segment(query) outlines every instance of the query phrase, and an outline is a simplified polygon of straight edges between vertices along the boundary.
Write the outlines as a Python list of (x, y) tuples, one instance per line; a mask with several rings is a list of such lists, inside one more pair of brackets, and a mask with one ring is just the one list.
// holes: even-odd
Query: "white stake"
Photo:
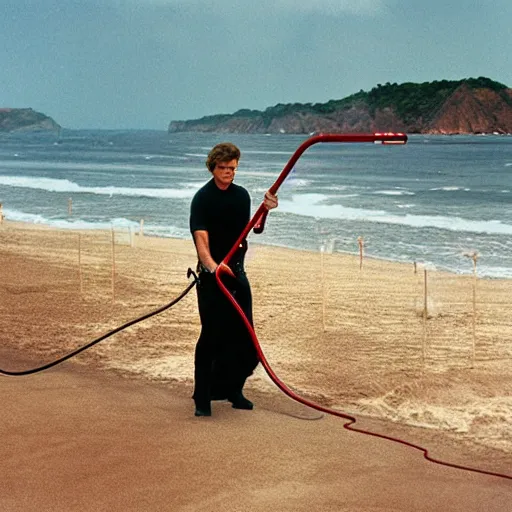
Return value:
[(473, 265), (473, 272), (474, 276), (473, 283), (473, 307), (472, 330), (472, 368), (475, 364), (476, 354), (476, 299), (477, 277), (477, 265), (478, 253), (474, 252), (472, 255)]
[(321, 261), (321, 285), (322, 307), (322, 318), (323, 330), (325, 333), (326, 329), (326, 319), (325, 296), (325, 286), (324, 273), (325, 275), (324, 268), (324, 246), (322, 245), (320, 249)]
[(114, 229), (112, 226), (111, 232), (112, 264), (112, 303), (116, 302), (115, 301), (115, 275), (116, 271), (115, 260), (115, 236)]
[(83, 282), (81, 264), (81, 235), (82, 234), (78, 233), (78, 262), (79, 276), (80, 290), (80, 294), (83, 295)]
[(472, 343), (471, 368), (473, 368), (475, 363), (476, 355), (476, 298), (477, 276), (477, 261), (479, 256), (477, 251), (463, 253), (463, 256), (471, 258), (473, 262), (473, 272), (472, 295), (472, 307), (473, 311), (472, 318)]
[(424, 370), (426, 362), (426, 350), (427, 330), (426, 325), (428, 314), (428, 305), (427, 298), (428, 294), (427, 281), (427, 269), (424, 269), (424, 297), (423, 320), (423, 332), (422, 355), (422, 365)]

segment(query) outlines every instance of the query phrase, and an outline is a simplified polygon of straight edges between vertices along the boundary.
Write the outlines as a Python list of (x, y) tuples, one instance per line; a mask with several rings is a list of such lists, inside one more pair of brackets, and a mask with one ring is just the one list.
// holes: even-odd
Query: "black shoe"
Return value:
[(211, 406), (209, 404), (204, 406), (200, 406), (196, 404), (195, 411), (195, 416), (198, 417), (210, 417), (212, 414), (211, 410)]
[(227, 398), (232, 403), (232, 407), (236, 409), (251, 410), (252, 410), (254, 406), (252, 402), (243, 396), (242, 392), (239, 392)]

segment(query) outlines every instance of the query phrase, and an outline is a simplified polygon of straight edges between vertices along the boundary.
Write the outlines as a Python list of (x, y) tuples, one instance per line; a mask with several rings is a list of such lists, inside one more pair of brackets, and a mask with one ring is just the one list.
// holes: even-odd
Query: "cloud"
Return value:
[(384, 2), (383, 0), (275, 0), (270, 3), (276, 7), (290, 11), (325, 14), (330, 14), (334, 15), (343, 13), (364, 14), (372, 14), (382, 10)]
[[(257, 3), (252, 0), (239, 0), (236, 3), (236, 10), (240, 10), (243, 3), (247, 3), (247, 8), (253, 10), (256, 5), (260, 11), (265, 11), (270, 17), (274, 13), (279, 12), (332, 15), (337, 15), (347, 13), (359, 15), (372, 15), (381, 12), (389, 0), (259, 0)], [(227, 14), (233, 10), (233, 0), (129, 0), (133, 3), (139, 4), (177, 6), (188, 8), (200, 7), (211, 8), (217, 11), (221, 11)]]

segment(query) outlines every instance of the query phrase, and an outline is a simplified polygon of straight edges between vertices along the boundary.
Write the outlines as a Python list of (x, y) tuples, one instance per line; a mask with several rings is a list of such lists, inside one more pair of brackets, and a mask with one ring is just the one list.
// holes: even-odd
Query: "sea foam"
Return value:
[(66, 179), (57, 179), (40, 177), (36, 178), (20, 176), (0, 176), (0, 185), (22, 188), (37, 189), (52, 192), (75, 193), (83, 193), (112, 196), (116, 195), (134, 197), (169, 198), (191, 198), (200, 186), (200, 184), (187, 183), (187, 188), (174, 189), (166, 188), (135, 188), (110, 186), (106, 187), (94, 187), (82, 186)]
[(348, 207), (338, 204), (324, 204), (329, 197), (323, 194), (310, 194), (294, 195), (291, 200), (280, 200), (279, 211), (297, 215), (318, 218), (352, 220), (400, 225), (418, 228), (429, 227), (445, 230), (463, 232), (512, 235), (512, 225), (504, 223), (499, 220), (474, 220), (457, 217), (451, 217), (439, 215), (395, 215), (383, 210), (376, 210)]

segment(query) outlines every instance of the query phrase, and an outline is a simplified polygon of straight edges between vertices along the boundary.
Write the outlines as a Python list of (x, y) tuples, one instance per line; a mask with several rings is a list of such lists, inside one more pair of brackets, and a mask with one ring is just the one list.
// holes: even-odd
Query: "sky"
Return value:
[(207, 115), (232, 113), (243, 108), (262, 110), (280, 103), (321, 103), (371, 89), (380, 83), (426, 82), (484, 76), (512, 87), (512, 0), (73, 0), (0, 0), (0, 107), (22, 108), (30, 107), (51, 117), (65, 128), (142, 129), (166, 130), (171, 120), (195, 119)]

